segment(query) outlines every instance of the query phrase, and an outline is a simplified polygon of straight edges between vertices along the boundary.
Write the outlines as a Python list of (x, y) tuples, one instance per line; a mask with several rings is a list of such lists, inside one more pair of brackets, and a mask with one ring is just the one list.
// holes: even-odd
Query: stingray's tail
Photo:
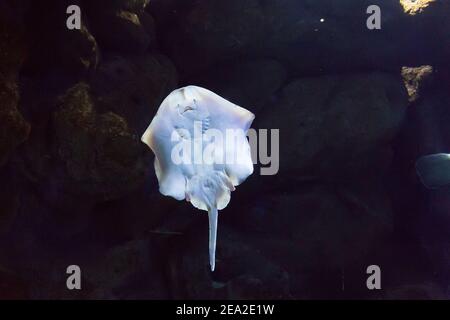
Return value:
[(214, 271), (215, 267), (215, 256), (216, 248), (217, 230), (218, 216), (218, 212), (217, 208), (213, 207), (214, 208), (209, 209), (208, 213), (209, 221), (209, 256), (211, 271)]
[(213, 272), (215, 268), (215, 256), (217, 233), (218, 210), (221, 210), (226, 207), (230, 200), (230, 192), (234, 190), (234, 186), (228, 177), (222, 171), (211, 171), (193, 176), (187, 181), (186, 199), (191, 202), (193, 206), (201, 210), (208, 211), (209, 221), (209, 253), (211, 269)]

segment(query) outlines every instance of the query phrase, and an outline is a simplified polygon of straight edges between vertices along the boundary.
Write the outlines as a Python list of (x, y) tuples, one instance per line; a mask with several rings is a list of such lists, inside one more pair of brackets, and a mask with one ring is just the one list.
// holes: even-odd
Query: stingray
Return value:
[(249, 111), (232, 103), (207, 89), (195, 86), (189, 86), (175, 90), (169, 94), (160, 106), (155, 116), (142, 137), (142, 141), (150, 147), (155, 155), (154, 166), (159, 185), (159, 191), (164, 195), (180, 200), (185, 199), (197, 208), (208, 212), (209, 224), (209, 256), (211, 271), (215, 270), (215, 257), (217, 233), (218, 211), (224, 209), (229, 203), (231, 196), (231, 192), (249, 176), (253, 173), (253, 163), (251, 157), (250, 145), (246, 136), (255, 116)]
[(450, 154), (442, 153), (438, 153), (436, 154), (432, 154), (420, 157), (416, 163), (416, 170), (421, 181), (427, 188), (431, 189), (435, 189), (443, 187), (446, 187), (450, 185)]

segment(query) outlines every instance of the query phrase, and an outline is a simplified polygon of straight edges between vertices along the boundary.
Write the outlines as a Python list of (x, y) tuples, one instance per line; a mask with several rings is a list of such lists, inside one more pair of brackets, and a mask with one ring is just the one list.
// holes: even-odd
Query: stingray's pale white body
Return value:
[[(158, 179), (160, 191), (163, 195), (170, 196), (178, 200), (185, 199), (198, 209), (208, 211), (209, 221), (209, 248), (211, 271), (215, 269), (215, 254), (217, 231), (217, 219), (218, 211), (226, 207), (230, 200), (230, 193), (253, 172), (253, 166), (249, 144), (246, 135), (254, 118), (253, 113), (228, 101), (207, 89), (195, 86), (188, 86), (174, 91), (163, 101), (152, 121), (142, 137), (142, 141), (152, 149), (155, 155), (155, 171)], [(213, 150), (213, 154), (222, 154), (228, 159), (234, 159), (238, 161), (226, 161), (198, 162), (194, 161), (178, 163), (173, 160), (173, 150), (181, 145), (185, 144), (191, 150)], [(213, 131), (222, 133), (226, 141), (227, 134), (230, 130), (234, 132), (233, 143), (213, 139), (207, 134)]]

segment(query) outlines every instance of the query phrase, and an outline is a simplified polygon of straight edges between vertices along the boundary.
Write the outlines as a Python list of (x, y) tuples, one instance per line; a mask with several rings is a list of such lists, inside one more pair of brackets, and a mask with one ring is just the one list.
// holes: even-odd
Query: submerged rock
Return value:
[[(43, 78), (50, 72), (65, 72), (64, 76), (60, 75), (61, 80), (68, 78), (76, 78), (83, 77), (95, 70), (100, 58), (100, 49), (95, 38), (92, 33), (89, 19), (80, 0), (49, 0), (45, 6), (37, 2), (33, 2), (27, 20), (29, 31), (29, 52), (25, 66), (25, 74), (29, 74)], [(66, 23), (69, 16), (66, 11), (70, 5), (76, 5), (80, 6), (81, 14), (81, 29), (68, 29)]]
[(253, 113), (258, 114), (265, 106), (270, 105), (276, 92), (282, 87), (287, 78), (287, 71), (283, 65), (275, 60), (265, 59), (255, 60), (234, 61), (218, 65), (207, 72), (199, 76), (197, 81), (206, 88), (208, 88), (222, 96), (228, 100), (252, 111)]
[(3, 2), (0, 6), (0, 104), (0, 167), (5, 164), (16, 147), (27, 139), (30, 131), (30, 126), (25, 120), (19, 110), (19, 89), (17, 83), (19, 71), (26, 56), (25, 27), (22, 21), (23, 17), (20, 13), (20, 8), (23, 3), (18, 3), (10, 5)]
[(87, 0), (85, 4), (87, 6), (91, 9), (94, 14), (99, 11), (104, 10), (121, 10), (121, 9), (130, 11), (135, 13), (139, 13), (143, 11), (149, 4), (150, 0), (103, 0), (91, 1)]
[[(51, 84), (56, 80), (43, 78), (42, 85), (27, 92), (26, 103), (36, 129), (31, 142), (24, 147), (24, 170), (31, 181), (41, 186), (40, 190), (47, 200), (54, 205), (65, 207), (75, 199), (83, 196), (83, 203), (93, 203), (114, 199), (127, 194), (142, 184), (150, 168), (150, 154), (141, 142), (139, 138), (164, 96), (176, 84), (176, 72), (168, 60), (159, 55), (144, 55), (128, 57), (108, 57), (100, 64), (96, 73), (85, 83), (79, 82), (65, 90), (63, 86), (53, 91), (46, 89), (55, 87)], [(58, 101), (55, 97), (56, 93), (62, 97)], [(58, 94), (59, 90), (64, 90), (62, 94)]]
[(385, 294), (384, 298), (388, 300), (447, 300), (448, 297), (444, 291), (440, 287), (435, 284), (431, 282), (426, 282), (422, 283), (415, 283), (389, 288)]
[(139, 239), (137, 240), (129, 241), (123, 244), (112, 248), (104, 252), (102, 260), (97, 262), (93, 260), (86, 261), (86, 276), (87, 280), (90, 284), (90, 291), (87, 298), (96, 299), (168, 299), (168, 288), (165, 282), (163, 264), (156, 261), (161, 258), (153, 243), (147, 239)]
[(4, 165), (16, 147), (27, 139), (30, 131), (30, 125), (27, 123), (18, 109), (19, 95), (17, 85), (13, 79), (5, 79), (0, 73), (0, 99), (1, 103), (0, 108), (0, 166)]
[(11, 223), (14, 219), (20, 205), (20, 192), (18, 187), (15, 181), (14, 176), (13, 169), (9, 166), (4, 166), (0, 171), (0, 179), (2, 182), (0, 186), (0, 207), (1, 205), (0, 214), (0, 234), (2, 234), (10, 229)]
[[(203, 66), (209, 66), (216, 62), (235, 57), (244, 52), (251, 54), (254, 50), (257, 44), (263, 42), (264, 26), (264, 13), (257, 0), (241, 1), (237, 0), (223, 1), (214, 0), (202, 2), (191, 2), (184, 11), (177, 10), (176, 20), (172, 21), (168, 34), (163, 40), (170, 56), (181, 70), (198, 71)], [(180, 1), (176, 6), (182, 6)]]
[(61, 34), (58, 44), (60, 52), (61, 65), (71, 70), (80, 71), (93, 70), (97, 67), (100, 57), (99, 47), (96, 40), (93, 36), (90, 31), (83, 22), (80, 30), (75, 29), (73, 30), (65, 30)]
[(24, 281), (21, 277), (14, 273), (9, 270), (4, 269), (0, 265), (0, 300), (25, 300), (30, 298), (29, 289), (29, 284)]
[(405, 13), (399, 1), (383, 0), (376, 3), (381, 9), (381, 30), (368, 30), (366, 22), (370, 15), (366, 13), (368, 7), (374, 4), (371, 0), (349, 1), (318, 0), (314, 1), (280, 0), (248, 1), (231, 0), (227, 1), (213, 0), (211, 1), (172, 1), (167, 4), (155, 4), (155, 9), (150, 2), (149, 8), (156, 17), (160, 14), (164, 17), (159, 21), (160, 30), (164, 30), (164, 47), (180, 69), (193, 73), (222, 61), (238, 57), (273, 57), (288, 63), (297, 74), (322, 74), (326, 72), (352, 72), (364, 70), (395, 70), (404, 65), (430, 64), (445, 58), (443, 47), (447, 40), (444, 27), (449, 9), (444, 2), (435, 1), (421, 14), (412, 16)]
[(400, 0), (400, 4), (402, 5), (405, 12), (411, 15), (413, 15), (421, 13), (431, 4), (437, 0)]
[(343, 271), (348, 270), (345, 281), (347, 288), (358, 287), (358, 273), (352, 274), (351, 270), (363, 268), (365, 263), (370, 264), (370, 252), (383, 249), (383, 244), (392, 234), (394, 212), (390, 201), (381, 184), (371, 181), (351, 184), (337, 184), (333, 185), (315, 184), (290, 185), (291, 193), (272, 192), (261, 199), (255, 199), (238, 208), (234, 207), (230, 221), (241, 233), (246, 235), (243, 243), (253, 246), (268, 259), (281, 266), (290, 275), (291, 293), (295, 298), (338, 298), (346, 294), (342, 291)]
[(163, 99), (177, 86), (177, 72), (172, 63), (167, 57), (159, 54), (145, 54), (143, 55), (119, 56), (116, 55), (105, 57), (104, 61), (99, 65), (98, 72), (92, 80), (92, 86), (93, 92), (98, 99), (98, 107), (102, 110), (115, 112), (125, 118), (137, 135), (142, 135)]
[(187, 232), (172, 241), (170, 247), (176, 247), (179, 252), (170, 254), (168, 269), (170, 282), (170, 288), (175, 298), (192, 299), (283, 299), (290, 298), (289, 287), (289, 274), (268, 258), (259, 250), (245, 242), (246, 237), (237, 233), (232, 229), (223, 227), (220, 231), (217, 252), (217, 267), (214, 273), (210, 273), (207, 261), (207, 251), (201, 249), (207, 247), (207, 233), (202, 237), (197, 231)]
[(416, 101), (420, 96), (421, 91), (431, 82), (430, 79), (433, 73), (433, 67), (428, 65), (424, 66), (416, 67), (402, 67), (401, 73), (405, 83), (408, 93), (409, 97), (409, 101), (412, 102)]
[(369, 168), (375, 175), (380, 174), (373, 169), (381, 170), (389, 164), (389, 143), (395, 136), (403, 121), (408, 102), (406, 91), (399, 76), (380, 73), (314, 77), (294, 80), (282, 89), (279, 100), (273, 103), (273, 107), (267, 109), (256, 118), (256, 128), (280, 129), (280, 175), (318, 177), (329, 179), (338, 177), (348, 179), (353, 176), (357, 178), (360, 173)]
[(74, 190), (105, 200), (117, 197), (137, 187), (143, 181), (146, 170), (145, 159), (145, 152), (138, 139), (129, 129), (126, 120), (112, 112), (98, 114), (87, 85), (80, 83), (69, 90), (62, 100), (61, 106), (55, 113), (54, 117), (55, 127), (55, 156), (63, 163), (65, 175), (62, 179), (61, 183)]
[(108, 50), (125, 53), (144, 53), (150, 46), (155, 44), (155, 35), (151, 24), (147, 22), (152, 17), (147, 17), (145, 13), (139, 14), (125, 10), (111, 11), (107, 10), (96, 13), (92, 23), (92, 27), (94, 35), (101, 46)]

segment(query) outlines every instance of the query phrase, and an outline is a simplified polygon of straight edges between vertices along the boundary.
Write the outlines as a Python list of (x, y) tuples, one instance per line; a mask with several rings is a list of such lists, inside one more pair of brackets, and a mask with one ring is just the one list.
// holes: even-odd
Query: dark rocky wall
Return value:
[[(0, 6), (0, 298), (131, 299), (203, 299), (270, 299), (346, 298), (350, 299), (450, 298), (450, 195), (448, 190), (430, 191), (421, 186), (413, 166), (419, 155), (450, 151), (450, 18), (450, 4), (446, 0), (418, 1), (419, 5), (430, 2), (419, 11), (407, 6), (408, 1), (376, 0), (172, 0), (50, 1), (4, 0)], [(207, 217), (190, 206), (159, 195), (151, 151), (139, 139), (165, 96), (175, 88), (190, 84), (203, 86), (256, 113), (255, 128), (280, 128), (280, 172), (274, 176), (261, 176), (257, 165), (255, 172), (234, 194), (230, 205), (220, 215), (216, 272), (210, 273), (207, 256)], [(78, 263), (83, 271), (83, 291), (66, 290), (66, 266)], [(374, 292), (366, 289), (366, 267), (377, 263), (383, 271), (382, 290)], [(69, 30), (65, 27), (66, 9), (69, 4), (78, 4), (82, 11), (82, 30)], [(382, 30), (369, 31), (366, 27), (366, 7), (377, 3), (382, 9)]]

